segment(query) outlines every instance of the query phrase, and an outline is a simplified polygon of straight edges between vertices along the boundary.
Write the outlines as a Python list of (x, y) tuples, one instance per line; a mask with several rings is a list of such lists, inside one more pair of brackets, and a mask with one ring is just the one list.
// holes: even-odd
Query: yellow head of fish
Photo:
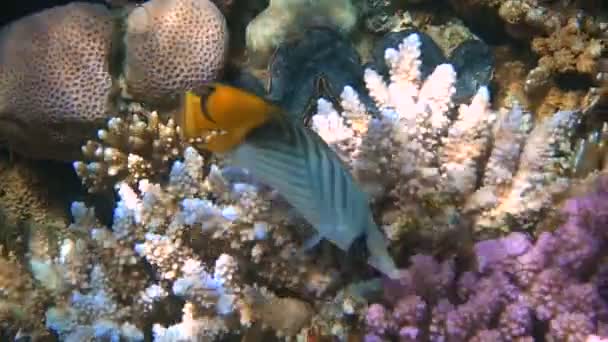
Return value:
[(259, 127), (274, 118), (281, 118), (283, 112), (279, 107), (264, 99), (246, 91), (232, 86), (215, 83), (207, 85), (205, 95), (199, 96), (189, 91), (183, 96), (181, 108), (175, 115), (177, 123), (180, 127), (183, 137), (198, 147), (216, 153), (224, 153), (238, 146), (252, 130)]

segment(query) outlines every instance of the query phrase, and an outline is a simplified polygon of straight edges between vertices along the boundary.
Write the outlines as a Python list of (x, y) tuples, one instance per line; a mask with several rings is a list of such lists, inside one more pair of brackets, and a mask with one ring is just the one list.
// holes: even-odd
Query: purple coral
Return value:
[[(368, 312), (367, 341), (379, 341), (395, 338), (404, 341), (530, 341), (542, 339), (561, 341), (584, 341), (593, 334), (601, 336), (606, 333), (608, 322), (608, 264), (602, 262), (608, 255), (608, 177), (602, 177), (595, 192), (568, 200), (562, 209), (567, 220), (553, 232), (544, 232), (534, 241), (524, 233), (512, 233), (502, 238), (478, 242), (474, 248), (476, 266), (472, 269), (457, 269), (452, 261), (439, 262), (428, 256), (420, 255), (413, 256), (406, 277), (398, 281), (386, 281), (385, 302), (373, 304)], [(376, 312), (382, 312), (383, 324), (368, 324)]]

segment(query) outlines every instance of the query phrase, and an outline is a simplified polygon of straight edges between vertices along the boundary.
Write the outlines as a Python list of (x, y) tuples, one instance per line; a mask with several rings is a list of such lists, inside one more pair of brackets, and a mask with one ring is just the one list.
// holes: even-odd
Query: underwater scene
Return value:
[(593, 0), (67, 0), (4, 0), (0, 6), (0, 341), (310, 342), (608, 342), (608, 0)]

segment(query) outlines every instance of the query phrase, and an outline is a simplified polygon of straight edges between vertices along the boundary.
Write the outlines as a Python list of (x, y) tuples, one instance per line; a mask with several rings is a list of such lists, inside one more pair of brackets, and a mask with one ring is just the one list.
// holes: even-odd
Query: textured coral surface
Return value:
[(225, 18), (212, 2), (205, 0), (171, 0), (167, 1), (150, 1), (135, 9), (130, 14), (128, 19), (125, 40), (126, 47), (125, 76), (128, 93), (143, 102), (154, 103), (166, 101), (167, 96), (174, 97), (186, 90), (198, 90), (203, 84), (216, 78), (223, 67), (228, 47), (228, 34)]
[(228, 39), (225, 17), (210, 0), (178, 0), (172, 1), (152, 0), (121, 16), (103, 6), (79, 2), (51, 8), (15, 21), (0, 31), (0, 143), (8, 145), (9, 149), (32, 158), (41, 159), (74, 160), (80, 154), (79, 147), (116, 109), (124, 98), (155, 104), (174, 104), (179, 95), (188, 90), (197, 90), (205, 83), (217, 78), (225, 62)]
[(0, 140), (9, 144), (10, 148), (29, 156), (39, 158), (75, 158), (78, 152), (74, 147), (74, 142), (81, 143), (109, 116), (108, 99), (112, 84), (107, 62), (110, 52), (110, 40), (112, 32), (112, 23), (109, 11), (104, 6), (82, 3), (74, 3), (61, 7), (57, 7), (29, 16), (11, 24), (0, 31)]

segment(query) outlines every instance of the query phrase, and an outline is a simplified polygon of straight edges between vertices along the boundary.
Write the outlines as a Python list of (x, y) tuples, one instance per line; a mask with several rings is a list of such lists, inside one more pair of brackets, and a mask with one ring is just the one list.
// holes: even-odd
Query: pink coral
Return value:
[[(396, 328), (380, 330), (377, 325), (368, 325), (368, 336), (384, 338), (405, 332), (407, 341), (533, 341), (542, 333), (548, 340), (571, 341), (584, 341), (588, 335), (600, 333), (601, 327), (608, 323), (608, 305), (606, 297), (608, 267), (600, 260), (608, 255), (606, 249), (608, 240), (605, 231), (608, 214), (608, 176), (601, 178), (595, 192), (568, 200), (563, 210), (568, 216), (566, 221), (553, 233), (545, 232), (533, 244), (529, 237), (520, 233), (513, 233), (503, 238), (478, 242), (474, 249), (476, 270), (458, 269), (453, 263), (451, 272), (444, 272), (458, 275), (435, 290), (442, 265), (430, 257), (414, 256), (407, 276), (398, 285), (388, 280), (386, 292), (391, 300), (371, 305), (376, 312), (382, 312), (383, 326)], [(423, 319), (425, 313), (431, 317)]]

